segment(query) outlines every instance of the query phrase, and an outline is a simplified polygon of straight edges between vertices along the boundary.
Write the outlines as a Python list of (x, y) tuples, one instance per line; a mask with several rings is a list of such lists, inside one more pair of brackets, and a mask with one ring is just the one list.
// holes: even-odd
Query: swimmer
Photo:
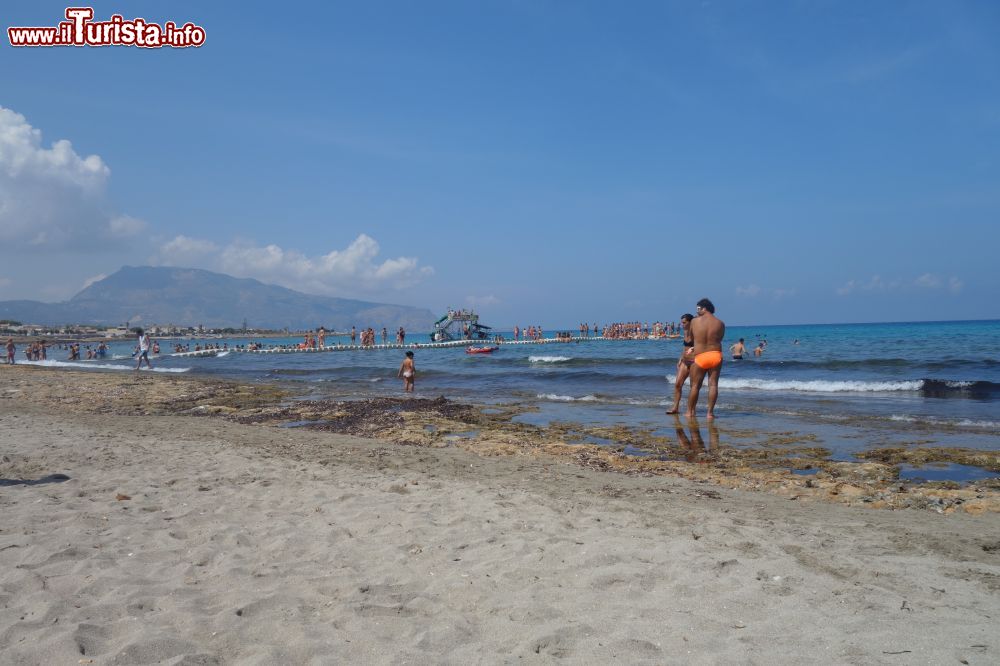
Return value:
[(757, 344), (759, 345), (754, 349), (754, 354), (757, 358), (758, 357), (762, 356), (764, 349), (763, 342)]
[(397, 377), (402, 378), (404, 383), (403, 387), (405, 392), (414, 392), (415, 372), (414, 355), (413, 351), (407, 351), (398, 372)]
[(687, 417), (694, 418), (701, 387), (707, 373), (709, 379), (709, 392), (707, 418), (714, 419), (714, 409), (718, 395), (718, 386), (723, 358), (721, 345), (725, 332), (725, 323), (714, 316), (715, 308), (710, 299), (704, 298), (697, 303), (697, 315), (690, 325), (694, 346), (694, 362), (690, 367), (691, 385), (688, 402)]
[(730, 351), (731, 351), (733, 360), (742, 360), (744, 356), (747, 352), (744, 342), (744, 338), (740, 338), (738, 342), (730, 346)]
[(682, 353), (678, 360), (674, 390), (674, 400), (672, 408), (665, 413), (670, 414), (678, 414), (683, 385), (690, 374), (690, 366), (692, 365), (694, 357), (693, 351), (694, 347), (694, 342), (690, 330), (690, 324), (693, 319), (693, 315), (686, 313), (681, 316), (681, 325), (684, 331), (684, 335)]

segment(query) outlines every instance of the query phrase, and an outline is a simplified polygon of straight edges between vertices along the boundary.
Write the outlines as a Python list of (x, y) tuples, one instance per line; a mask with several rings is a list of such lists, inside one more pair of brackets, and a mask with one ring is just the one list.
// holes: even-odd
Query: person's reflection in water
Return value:
[(716, 454), (720, 445), (719, 430), (713, 420), (708, 423), (709, 442), (706, 448), (698, 420), (694, 418), (688, 420), (690, 436), (686, 433), (678, 415), (674, 419), (675, 431), (679, 445), (685, 452), (685, 459), (689, 462), (697, 462), (706, 452), (710, 458)]

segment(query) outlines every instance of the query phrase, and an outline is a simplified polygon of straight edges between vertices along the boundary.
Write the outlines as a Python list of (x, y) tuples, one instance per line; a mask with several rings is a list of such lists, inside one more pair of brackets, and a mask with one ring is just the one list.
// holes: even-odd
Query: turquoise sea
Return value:
[[(856, 451), (878, 446), (957, 446), (984, 449), (1000, 449), (1000, 320), (955, 322), (729, 327), (725, 346), (743, 336), (749, 348), (766, 339), (763, 357), (724, 362), (716, 423), (722, 445), (761, 446), (776, 432), (829, 448), (832, 457), (849, 460)], [(676, 340), (598, 341), (504, 346), (492, 355), (469, 356), (460, 348), (416, 350), (417, 394), (483, 403), (524, 403), (533, 409), (519, 418), (536, 423), (563, 421), (592, 424), (622, 423), (671, 432), (707, 427), (705, 421), (690, 423), (665, 415), (681, 343)], [(307, 354), (244, 354), (233, 352), (217, 358), (174, 358), (165, 354), (171, 342), (163, 340), (163, 353), (153, 361), (159, 371), (221, 376), (242, 381), (292, 383), (314, 397), (359, 398), (402, 394), (396, 372), (403, 355), (401, 350), (365, 350)], [(109, 372), (131, 368), (131, 343), (117, 343), (106, 360), (71, 364)], [(974, 478), (986, 472), (952, 466), (903, 472), (919, 477)], [(47, 365), (65, 366), (56, 349)], [(301, 339), (265, 340), (269, 344), (295, 344)], [(428, 336), (407, 335), (407, 342), (428, 342)], [(210, 341), (244, 345), (246, 338)]]

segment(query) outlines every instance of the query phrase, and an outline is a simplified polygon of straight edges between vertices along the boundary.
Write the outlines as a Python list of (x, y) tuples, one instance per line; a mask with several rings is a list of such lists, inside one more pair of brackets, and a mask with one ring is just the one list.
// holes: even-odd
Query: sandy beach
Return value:
[(1000, 659), (1000, 514), (941, 513), (927, 509), (881, 510), (777, 493), (748, 491), (670, 474), (627, 474), (596, 469), (559, 455), (501, 455), (460, 446), (426, 446), (203, 416), (147, 413), (103, 387), (88, 410), (72, 399), (63, 404), (41, 389), (72, 375), (75, 397), (89, 384), (109, 381), (196, 387), (196, 382), (174, 378), (114, 378), (19, 368), (0, 372), (0, 657), (4, 664), (595, 663), (997, 663)]

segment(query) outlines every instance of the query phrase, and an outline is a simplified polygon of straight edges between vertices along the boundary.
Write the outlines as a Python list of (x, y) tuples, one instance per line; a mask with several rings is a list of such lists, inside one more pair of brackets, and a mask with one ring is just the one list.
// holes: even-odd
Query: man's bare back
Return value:
[(691, 323), (691, 329), (694, 342), (694, 351), (696, 355), (705, 351), (721, 351), (725, 330), (725, 323), (709, 312), (703, 311), (701, 315), (693, 319)]

